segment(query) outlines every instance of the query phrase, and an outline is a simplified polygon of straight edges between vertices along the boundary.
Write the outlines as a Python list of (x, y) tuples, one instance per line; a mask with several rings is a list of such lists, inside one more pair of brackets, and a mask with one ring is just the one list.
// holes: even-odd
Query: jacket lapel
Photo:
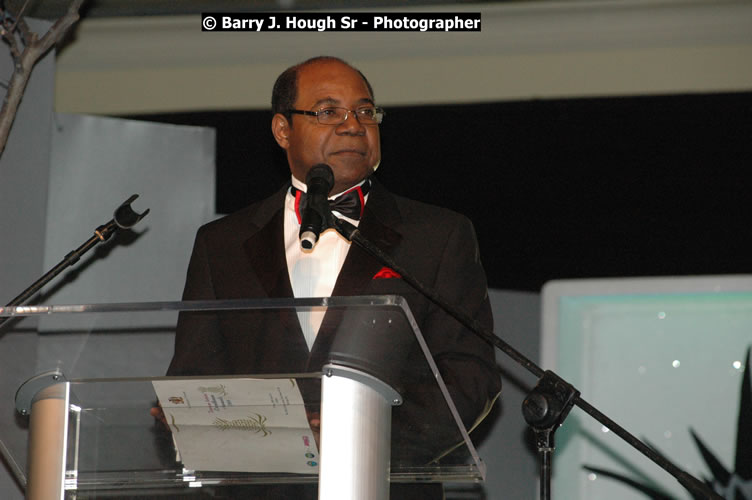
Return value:
[[(388, 255), (392, 255), (401, 240), (401, 236), (394, 228), (399, 226), (401, 219), (394, 199), (382, 185), (374, 180), (372, 190), (365, 208), (364, 215), (358, 228), (362, 235)], [(356, 244), (352, 243), (335, 285), (332, 296), (348, 296), (364, 294), (373, 277), (384, 265)]]
[[(401, 241), (401, 235), (392, 227), (398, 227), (401, 219), (394, 199), (384, 187), (374, 180), (371, 192), (358, 228), (362, 235), (387, 254), (392, 256)], [(349, 296), (366, 294), (373, 277), (384, 265), (356, 244), (352, 243), (333, 290), (332, 296)], [(343, 309), (328, 309), (311, 350), (308, 366), (308, 371), (319, 371), (328, 359), (328, 354), (338, 327), (343, 317)]]
[(251, 268), (255, 273), (259, 283), (265, 292), (267, 297), (278, 298), (293, 297), (293, 293), (289, 278), (284, 243), (284, 199), (288, 188), (287, 186), (271, 198), (267, 199), (250, 222), (253, 233), (244, 243), (244, 249)]
[[(280, 192), (265, 201), (256, 213), (251, 222), (255, 231), (244, 243), (244, 249), (250, 265), (267, 298), (293, 298), (293, 292), (289, 277), (284, 242), (284, 201), (289, 186), (285, 186)], [(279, 311), (278, 318), (285, 339), (276, 339), (272, 347), (265, 348), (280, 350), (279, 356), (283, 356), (291, 366), (298, 366), (301, 371), (306, 363), (308, 351), (296, 312), (288, 309)]]

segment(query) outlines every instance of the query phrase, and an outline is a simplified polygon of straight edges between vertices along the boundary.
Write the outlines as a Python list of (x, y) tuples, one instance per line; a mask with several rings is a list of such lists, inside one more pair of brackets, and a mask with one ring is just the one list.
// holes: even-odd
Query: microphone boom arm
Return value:
[(658, 453), (582, 398), (576, 388), (550, 370), (545, 371), (536, 364), (492, 332), (485, 329), (473, 318), (446, 301), (435, 291), (427, 287), (361, 234), (358, 228), (346, 221), (337, 218), (330, 212), (327, 217), (327, 223), (347, 239), (357, 244), (376, 259), (401, 275), (402, 279), (474, 333), (503, 352), (539, 379), (537, 385), (523, 403), (523, 415), (536, 434), (536, 440), (541, 456), (540, 493), (543, 500), (550, 498), (551, 460), (554, 447), (553, 432), (560, 427), (573, 406), (578, 407), (675, 478), (688, 491), (696, 498), (723, 500), (721, 496), (710, 490), (708, 486)]
[[(139, 214), (132, 209), (130, 205), (139, 195), (133, 194), (115, 210), (113, 219), (95, 229), (93, 236), (80, 246), (66, 255), (64, 259), (17, 296), (4, 307), (12, 307), (21, 305), (65, 269), (74, 264), (87, 252), (96, 245), (109, 239), (118, 231), (122, 229), (130, 229), (148, 214), (151, 209), (146, 209), (143, 213)], [(0, 321), (1, 325), (11, 317), (2, 317)]]

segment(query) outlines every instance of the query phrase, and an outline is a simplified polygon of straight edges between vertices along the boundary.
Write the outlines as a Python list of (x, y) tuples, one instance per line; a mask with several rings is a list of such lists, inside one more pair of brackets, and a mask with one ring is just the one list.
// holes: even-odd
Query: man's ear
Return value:
[(276, 141), (283, 149), (287, 150), (289, 146), (289, 142), (290, 124), (285, 116), (277, 112), (272, 118), (271, 127), (272, 133)]

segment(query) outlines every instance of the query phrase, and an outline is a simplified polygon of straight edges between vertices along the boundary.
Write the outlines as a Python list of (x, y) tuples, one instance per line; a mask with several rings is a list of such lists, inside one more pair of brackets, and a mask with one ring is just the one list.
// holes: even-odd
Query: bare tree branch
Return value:
[(3, 26), (1, 33), (4, 40), (8, 43), (11, 56), (12, 56), (15, 68), (18, 68), (20, 64), (21, 54), (18, 45), (18, 41), (14, 33), (8, 29)]
[(25, 46), (26, 45), (32, 43), (37, 37), (36, 33), (32, 32), (29, 27), (24, 18), (18, 19), (18, 30), (21, 35), (21, 39)]
[(23, 18), (23, 14), (30, 0), (26, 0), (19, 11), (16, 17), (14, 24), (10, 27), (9, 31), (14, 32), (16, 28), (17, 23)]
[[(0, 155), (4, 151), (13, 122), (34, 66), (49, 50), (52, 46), (61, 41), (71, 26), (79, 20), (78, 12), (84, 0), (73, 0), (69, 6), (67, 12), (54, 23), (41, 38), (27, 26), (26, 22), (22, 18), (23, 6), (12, 26), (6, 27), (7, 16), (3, 16), (2, 38), (9, 44), (14, 61), (14, 68), (0, 113)], [(24, 50), (20, 50), (20, 42), (16, 37), (17, 31), (22, 38)], [(7, 7), (0, 12), (7, 13)]]

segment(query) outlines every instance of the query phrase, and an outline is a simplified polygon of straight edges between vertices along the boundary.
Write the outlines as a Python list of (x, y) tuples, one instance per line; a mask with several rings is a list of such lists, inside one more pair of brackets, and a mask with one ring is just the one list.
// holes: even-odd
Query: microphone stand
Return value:
[[(115, 210), (113, 218), (108, 222), (96, 228), (93, 236), (80, 246), (66, 255), (63, 260), (8, 303), (5, 307), (12, 307), (21, 305), (45, 285), (68, 267), (76, 263), (82, 255), (98, 244), (111, 238), (118, 230), (131, 228), (149, 213), (149, 208), (139, 215), (129, 205), (140, 195), (134, 194), (125, 201)], [(6, 322), (11, 317), (1, 317), (0, 325)]]
[(538, 383), (523, 402), (523, 416), (534, 432), (540, 460), (540, 500), (551, 500), (552, 461), (554, 449), (554, 433), (563, 423), (573, 406), (577, 406), (671, 475), (696, 498), (723, 500), (721, 496), (712, 491), (708, 486), (658, 453), (582, 398), (578, 390), (552, 371), (542, 369), (492, 332), (485, 329), (473, 318), (446, 301), (435, 291), (427, 287), (361, 234), (357, 228), (348, 222), (337, 218), (329, 211), (326, 221), (329, 227), (335, 228), (342, 236), (358, 245), (382, 263), (401, 275), (405, 281), (474, 333), (500, 350), (539, 379)]

